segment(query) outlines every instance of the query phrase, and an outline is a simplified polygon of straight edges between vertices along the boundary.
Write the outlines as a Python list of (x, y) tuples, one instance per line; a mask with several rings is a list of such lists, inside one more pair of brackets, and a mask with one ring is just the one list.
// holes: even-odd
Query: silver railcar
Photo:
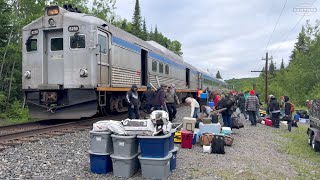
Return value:
[[(22, 62), (23, 78), (22, 84), (27, 104), (32, 117), (43, 119), (78, 119), (82, 117), (91, 117), (99, 111), (103, 114), (112, 111), (122, 112), (127, 110), (125, 99), (125, 93), (132, 84), (138, 84), (140, 92), (145, 90), (147, 84), (150, 83), (156, 86), (158, 83), (175, 84), (180, 98), (184, 98), (187, 94), (195, 93), (198, 88), (204, 88), (203, 82), (209, 79), (216, 82), (217, 80), (209, 75), (184, 62), (182, 58), (155, 42), (144, 41), (98, 18), (85, 14), (75, 12), (56, 6), (45, 7), (44, 16), (23, 27), (23, 33)], [(218, 85), (211, 83), (210, 88), (214, 89)]]

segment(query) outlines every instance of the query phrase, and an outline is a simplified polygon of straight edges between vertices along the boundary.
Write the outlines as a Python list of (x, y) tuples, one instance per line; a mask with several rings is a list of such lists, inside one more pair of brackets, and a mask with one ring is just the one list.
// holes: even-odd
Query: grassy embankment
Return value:
[(308, 125), (304, 124), (300, 124), (298, 128), (294, 128), (291, 133), (284, 129), (280, 129), (274, 132), (282, 137), (283, 137), (281, 141), (277, 142), (280, 144), (280, 151), (289, 155), (289, 162), (294, 168), (297, 173), (296, 179), (320, 179), (320, 153), (313, 150), (308, 144), (307, 139), (308, 137), (306, 132), (307, 132)]

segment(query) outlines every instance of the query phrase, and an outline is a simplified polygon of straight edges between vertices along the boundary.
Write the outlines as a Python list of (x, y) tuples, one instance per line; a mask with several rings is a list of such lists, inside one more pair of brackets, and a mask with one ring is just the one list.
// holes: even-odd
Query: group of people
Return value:
[(173, 84), (172, 84), (168, 87), (167, 85), (163, 84), (155, 91), (153, 90), (151, 84), (147, 85), (147, 90), (143, 92), (141, 99), (141, 102), (138, 93), (138, 88), (136, 84), (133, 84), (131, 88), (127, 93), (126, 96), (126, 100), (128, 104), (128, 118), (131, 119), (140, 119), (139, 108), (140, 104), (143, 104), (147, 114), (149, 114), (154, 110), (165, 110), (169, 115), (169, 120), (171, 121), (176, 118), (176, 112), (177, 114), (176, 105), (180, 104), (179, 99), (176, 93), (175, 85)]
[[(243, 115), (245, 119), (250, 121), (252, 126), (257, 126), (257, 118), (261, 118), (259, 110), (263, 107), (259, 97), (259, 94), (252, 90), (246, 92), (242, 92), (238, 93), (234, 91), (226, 92), (220, 92), (215, 91), (211, 92), (207, 88), (204, 92), (210, 92), (210, 94), (208, 101), (213, 101), (214, 106), (212, 107), (206, 105), (202, 105), (201, 108), (202, 113), (200, 118), (197, 114), (200, 109), (200, 106), (196, 99), (189, 97), (186, 99), (186, 103), (190, 105), (191, 109), (191, 113), (190, 116), (194, 118), (198, 118), (201, 122), (201, 118), (210, 116), (210, 112), (218, 110), (222, 110), (221, 113), (223, 121), (224, 126), (232, 128), (233, 122), (231, 116), (236, 110), (238, 108)], [(280, 128), (280, 121), (288, 121), (288, 130), (291, 131), (291, 127), (297, 127), (296, 121), (292, 120), (293, 105), (289, 100), (289, 96), (281, 96), (281, 103), (278, 103), (276, 97), (273, 95), (269, 95), (267, 110), (266, 111), (273, 123), (273, 127)]]

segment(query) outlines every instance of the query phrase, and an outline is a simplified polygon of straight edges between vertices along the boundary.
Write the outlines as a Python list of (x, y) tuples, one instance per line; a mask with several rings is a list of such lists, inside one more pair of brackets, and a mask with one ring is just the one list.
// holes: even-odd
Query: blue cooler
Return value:
[(295, 114), (294, 116), (294, 120), (299, 121), (300, 117), (300, 115), (299, 114)]
[(112, 172), (113, 168), (112, 167), (112, 160), (110, 156), (111, 154), (104, 153), (106, 154), (98, 153), (93, 153), (90, 151), (89, 150), (90, 156), (90, 168), (92, 173), (105, 174)]
[(169, 141), (169, 151), (173, 150), (174, 148), (174, 136), (176, 131), (175, 130), (171, 130), (171, 135)]
[(207, 97), (207, 93), (200, 93), (200, 98), (202, 99), (206, 99)]
[(214, 106), (214, 102), (208, 102), (208, 105), (212, 108)]
[(172, 170), (176, 169), (176, 161), (178, 149), (178, 147), (174, 147), (174, 149), (170, 151), (172, 154), (172, 156), (170, 160), (170, 171), (174, 171)]
[(136, 136), (138, 137), (141, 151), (141, 157), (152, 158), (162, 158), (166, 157), (169, 153), (169, 144), (170, 138), (172, 135), (172, 133), (168, 133), (168, 134), (160, 136)]

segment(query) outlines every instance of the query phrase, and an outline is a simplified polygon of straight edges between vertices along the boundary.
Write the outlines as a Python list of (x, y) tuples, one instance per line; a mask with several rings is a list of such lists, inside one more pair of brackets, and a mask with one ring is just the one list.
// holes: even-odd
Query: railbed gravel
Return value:
[[(249, 179), (292, 179), (297, 174), (289, 163), (287, 155), (280, 152), (279, 147), (275, 142), (278, 137), (273, 133), (274, 129), (260, 124), (255, 127), (250, 126), (249, 122), (245, 122), (245, 127), (241, 129), (237, 129), (233, 130), (235, 138), (233, 146), (225, 148), (226, 154), (222, 155), (214, 154), (204, 154), (200, 145), (194, 145), (192, 149), (181, 149), (179, 144), (174, 144), (179, 147), (177, 158), (177, 168), (169, 177), (169, 179)], [(0, 153), (0, 179), (75, 179), (122, 179), (113, 177), (112, 173), (106, 174), (94, 174), (90, 172), (90, 163), (88, 151), (90, 142), (88, 130), (78, 132), (41, 140), (33, 143), (25, 143), (17, 147), (11, 147), (6, 149)], [(184, 117), (189, 115), (190, 111), (189, 107), (183, 106), (178, 109), (177, 117), (179, 122)], [(140, 171), (129, 179), (143, 179)]]

